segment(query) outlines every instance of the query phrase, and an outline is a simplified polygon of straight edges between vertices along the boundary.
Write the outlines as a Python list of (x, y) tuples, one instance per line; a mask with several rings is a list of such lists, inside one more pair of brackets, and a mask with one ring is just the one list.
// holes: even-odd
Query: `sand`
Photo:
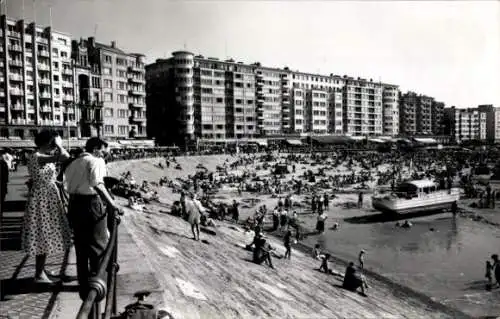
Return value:
[[(164, 188), (160, 194), (163, 203), (159, 205), (148, 205), (148, 211), (138, 212), (127, 209), (122, 223), (132, 235), (159, 277), (163, 291), (164, 308), (178, 318), (389, 318), (442, 318), (448, 315), (428, 306), (425, 302), (408, 295), (372, 278), (368, 278), (370, 287), (367, 298), (339, 287), (341, 283), (335, 276), (331, 276), (318, 272), (319, 263), (307, 254), (300, 253), (292, 246), (292, 260), (274, 258), (275, 271), (265, 265), (257, 265), (251, 262), (251, 253), (241, 247), (252, 241), (253, 234), (229, 223), (219, 222), (215, 230), (218, 235), (212, 236), (202, 233), (200, 237), (208, 243), (194, 241), (188, 223), (165, 213), (172, 202), (180, 196)], [(157, 181), (161, 176), (182, 177), (193, 173), (200, 162), (209, 169), (213, 169), (226, 158), (215, 156), (177, 158), (184, 170), (161, 169), (154, 165), (159, 160), (144, 160), (110, 163), (109, 168), (110, 174), (116, 176), (129, 169), (138, 182), (143, 180)], [(269, 236), (272, 246), (277, 248), (276, 255), (285, 254), (282, 241)], [(344, 269), (338, 265), (332, 264), (334, 271), (343, 273)], [(276, 200), (260, 195), (261, 202)], [(245, 214), (254, 214), (250, 206)], [(228, 199), (235, 194), (227, 193)], [(119, 200), (122, 205), (126, 200)]]

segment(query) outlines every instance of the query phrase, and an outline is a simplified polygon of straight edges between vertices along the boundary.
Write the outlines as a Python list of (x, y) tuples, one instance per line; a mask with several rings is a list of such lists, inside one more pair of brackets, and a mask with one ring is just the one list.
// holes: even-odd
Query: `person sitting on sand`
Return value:
[(361, 292), (364, 296), (365, 294), (365, 288), (369, 288), (363, 276), (357, 273), (353, 262), (350, 262), (346, 269), (342, 286), (346, 289), (354, 292), (359, 288), (361, 288)]
[(258, 264), (262, 264), (265, 260), (269, 266), (274, 269), (274, 267), (272, 263), (271, 255), (270, 253), (273, 249), (270, 244), (267, 243), (265, 238), (263, 238), (265, 237), (261, 235), (256, 238), (255, 243), (255, 247), (253, 251), (253, 261)]
[(321, 264), (319, 270), (320, 272), (324, 272), (331, 275), (332, 271), (329, 267), (328, 263), (331, 255), (327, 253), (328, 254), (322, 255), (321, 256)]
[(312, 254), (313, 258), (317, 259), (318, 260), (322, 259), (324, 256), (322, 253), (321, 255), (320, 244), (316, 244), (314, 248), (313, 249)]

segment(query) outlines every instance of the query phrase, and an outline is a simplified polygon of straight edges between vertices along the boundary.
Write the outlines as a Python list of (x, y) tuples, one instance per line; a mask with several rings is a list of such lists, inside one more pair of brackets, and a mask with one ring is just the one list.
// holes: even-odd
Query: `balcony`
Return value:
[(22, 52), (22, 47), (19, 45), (8, 45), (8, 50), (18, 52)]
[(145, 92), (141, 90), (138, 88), (132, 88), (127, 92), (132, 95), (136, 95), (145, 96)]
[(36, 41), (40, 43), (47, 44), (48, 44), (48, 39), (43, 37), (36, 37)]
[(54, 121), (52, 120), (46, 119), (42, 119), (39, 121), (39, 125), (43, 125), (50, 126), (54, 125)]
[(42, 63), (39, 63), (38, 65), (38, 69), (41, 71), (50, 71), (50, 66), (46, 64)]
[(142, 123), (146, 122), (146, 117), (136, 117), (132, 115), (132, 116), (129, 117), (129, 121), (131, 125), (132, 124), (136, 122), (138, 122)]
[(64, 68), (63, 67), (62, 74), (67, 75), (73, 75), (73, 70), (70, 68)]
[(19, 103), (17, 104), (12, 104), (11, 106), (11, 110), (18, 111), (23, 111), (25, 110), (24, 105), (23, 105)]
[(50, 52), (47, 50), (39, 50), (38, 53), (39, 56), (46, 57), (50, 57)]
[(40, 78), (39, 81), (40, 84), (45, 85), (50, 85), (51, 81), (50, 82), (50, 78)]
[(72, 82), (64, 81), (62, 83), (62, 87), (69, 88), (73, 88), (73, 84)]
[(74, 114), (75, 112), (73, 107), (69, 106), (68, 106), (64, 109), (64, 113), (70, 114)]
[(131, 65), (133, 66), (129, 66), (128, 69), (129, 72), (136, 72), (141, 73), (139, 72), (144, 72), (144, 68), (142, 67), (137, 66), (139, 65)]
[(23, 82), (23, 76), (20, 74), (11, 74), (10, 73), (9, 78), (11, 81)]
[(135, 102), (130, 102), (129, 105), (129, 107), (134, 108), (145, 108), (145, 106), (146, 105)]
[(11, 37), (15, 37), (20, 38), (21, 36), (20, 32), (12, 31), (7, 31), (7, 35)]
[(68, 94), (64, 94), (62, 97), (63, 100), (66, 101), (73, 101), (73, 95)]
[(5, 91), (2, 89), (0, 89), (0, 97), (5, 97)]
[(51, 94), (48, 92), (40, 92), (39, 97), (42, 99), (49, 99), (51, 98)]
[(24, 91), (18, 88), (14, 88), (9, 90), (10, 94), (16, 96), (22, 96), (24, 93)]
[(128, 79), (129, 81), (129, 83), (134, 83), (143, 84), (145, 83), (145, 79), (140, 77), (133, 76)]
[(22, 60), (9, 60), (9, 65), (17, 67), (22, 67), (23, 65), (23, 64)]
[(40, 107), (40, 112), (45, 113), (50, 113), (52, 112), (52, 108), (49, 106), (44, 106)]
[(11, 124), (20, 125), (24, 125), (26, 124), (26, 120), (22, 118), (15, 118), (11, 119)]

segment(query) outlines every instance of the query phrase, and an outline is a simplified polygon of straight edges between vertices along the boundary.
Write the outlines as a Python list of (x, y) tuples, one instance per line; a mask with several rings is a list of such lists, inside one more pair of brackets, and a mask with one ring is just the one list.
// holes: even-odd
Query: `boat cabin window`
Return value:
[(436, 187), (435, 186), (431, 186), (429, 187), (425, 187), (422, 189), (423, 193), (428, 194), (436, 191)]
[(404, 183), (400, 185), (399, 186), (397, 192), (402, 196), (407, 198), (411, 198), (419, 196), (418, 195), (418, 188), (414, 185), (408, 183)]

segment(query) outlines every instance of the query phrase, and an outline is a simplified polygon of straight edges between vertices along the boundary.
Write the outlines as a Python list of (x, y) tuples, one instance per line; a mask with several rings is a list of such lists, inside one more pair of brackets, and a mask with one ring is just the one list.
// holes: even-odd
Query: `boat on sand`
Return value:
[(392, 192), (375, 194), (372, 198), (372, 204), (373, 208), (384, 213), (397, 214), (402, 214), (437, 211), (451, 208), (452, 204), (460, 199), (460, 188), (440, 189), (434, 181), (425, 179), (423, 180), (413, 180), (404, 182), (398, 185), (397, 189)]

